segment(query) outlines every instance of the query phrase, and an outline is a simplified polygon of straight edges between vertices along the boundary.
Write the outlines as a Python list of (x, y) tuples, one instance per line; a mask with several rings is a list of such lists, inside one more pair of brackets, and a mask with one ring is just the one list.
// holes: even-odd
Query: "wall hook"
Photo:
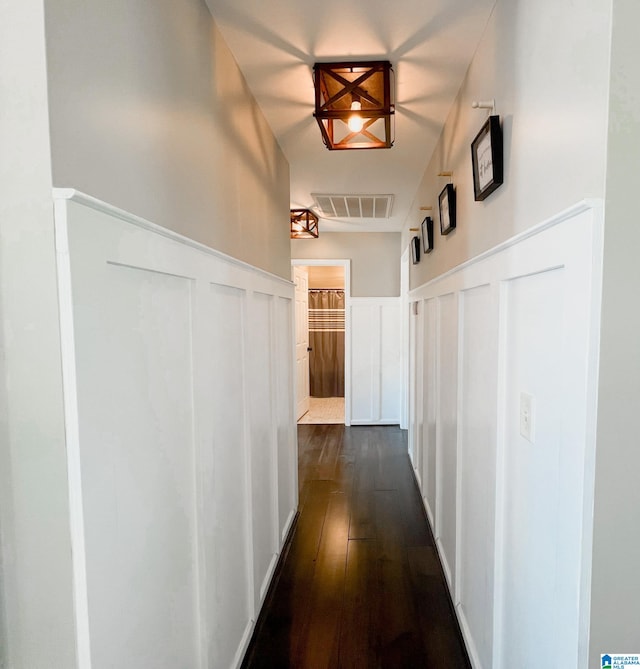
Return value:
[(478, 101), (472, 101), (472, 108), (477, 109), (487, 109), (495, 111), (495, 98), (490, 100)]

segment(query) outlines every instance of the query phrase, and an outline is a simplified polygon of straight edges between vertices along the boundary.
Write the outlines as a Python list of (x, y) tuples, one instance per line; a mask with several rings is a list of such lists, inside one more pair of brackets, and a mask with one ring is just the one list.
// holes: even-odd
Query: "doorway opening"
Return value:
[(349, 387), (348, 303), (349, 299), (349, 260), (297, 260), (293, 262), (293, 277), (296, 287), (296, 355), (297, 417), (298, 423), (315, 424), (350, 424), (348, 407)]

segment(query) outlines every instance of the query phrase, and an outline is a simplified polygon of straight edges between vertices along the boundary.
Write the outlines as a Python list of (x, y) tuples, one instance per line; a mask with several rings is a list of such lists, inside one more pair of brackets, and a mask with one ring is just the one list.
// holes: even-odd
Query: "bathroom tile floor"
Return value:
[(310, 397), (310, 410), (300, 418), (297, 424), (344, 424), (345, 420), (345, 401), (343, 397), (318, 398)]

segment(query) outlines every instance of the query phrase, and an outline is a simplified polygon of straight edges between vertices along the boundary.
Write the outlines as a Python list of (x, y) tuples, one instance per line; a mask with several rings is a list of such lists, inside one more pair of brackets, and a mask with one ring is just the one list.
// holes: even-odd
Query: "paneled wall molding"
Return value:
[(399, 303), (400, 297), (352, 297), (351, 299), (354, 304), (365, 305), (380, 305), (395, 306)]
[(54, 201), (72, 540), (77, 644), (82, 669), (99, 666), (213, 669), (240, 665), (297, 507), (297, 446), (293, 384), (293, 283), (243, 263), (71, 189), (54, 190)]
[(58, 187), (53, 189), (54, 202), (72, 201), (126, 222), (160, 236), (176, 241), (185, 246), (200, 250), (204, 253), (215, 257), (231, 265), (244, 269), (248, 274), (262, 276), (269, 279), (286, 284), (291, 284), (289, 280), (228, 255), (196, 241), (111, 204), (72, 188), (64, 188)]
[(410, 397), (409, 451), (474, 669), (504, 669), (536, 665), (540, 657), (561, 657), (568, 667), (587, 666), (595, 457), (595, 435), (602, 270), (603, 209), (601, 200), (585, 200), (410, 292)]
[(587, 198), (574, 204), (555, 215), (508, 239), (496, 246), (454, 267), (440, 275), (416, 287), (409, 292), (409, 297), (412, 301), (428, 294), (431, 286), (445, 281), (448, 277), (457, 275), (465, 269), (476, 265), (485, 259), (503, 252), (512, 247), (522, 243), (527, 239), (538, 235), (546, 230), (576, 217), (583, 212), (594, 211), (601, 217), (604, 205), (603, 199), (593, 198)]
[(391, 424), (400, 424), (401, 394), (401, 297), (368, 297), (356, 298), (352, 297), (349, 304), (351, 351), (351, 398), (350, 413), (352, 425)]

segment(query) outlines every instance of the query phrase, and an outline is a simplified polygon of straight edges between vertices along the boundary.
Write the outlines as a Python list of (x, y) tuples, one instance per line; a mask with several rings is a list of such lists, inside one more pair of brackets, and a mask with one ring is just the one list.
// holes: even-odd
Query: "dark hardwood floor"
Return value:
[(389, 669), (430, 668), (469, 669), (469, 664), (452, 608), (434, 542), (427, 523), (407, 453), (406, 433), (395, 427), (345, 427), (341, 425), (302, 425), (298, 426), (300, 506), (298, 519), (284, 552), (242, 667), (246, 669), (268, 668), (272, 669), (289, 668), (312, 669), (335, 668)]

